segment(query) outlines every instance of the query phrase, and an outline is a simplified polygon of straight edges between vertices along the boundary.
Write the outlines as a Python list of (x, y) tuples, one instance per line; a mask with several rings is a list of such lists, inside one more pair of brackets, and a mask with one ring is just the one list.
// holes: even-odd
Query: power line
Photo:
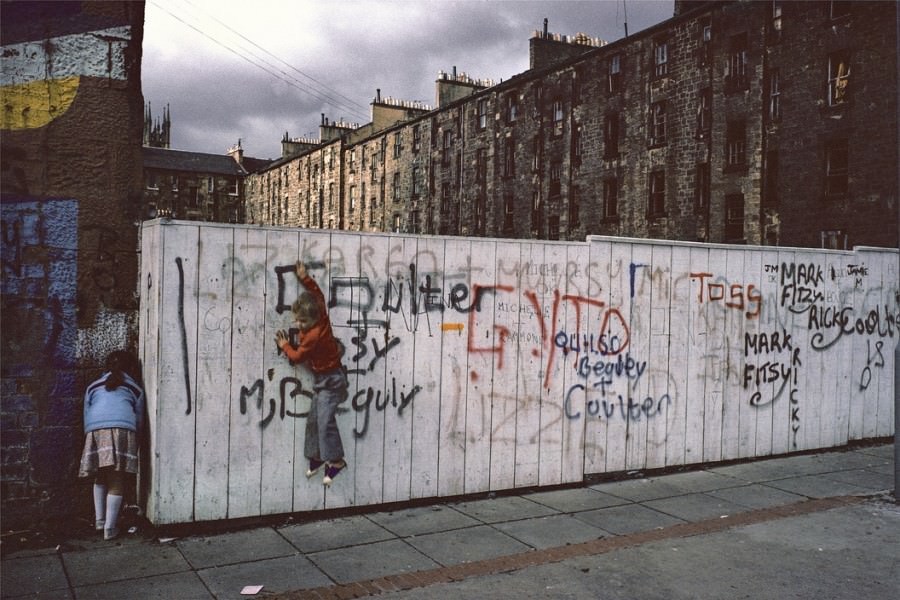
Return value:
[[(241, 33), (219, 19), (214, 15), (207, 13), (212, 19), (242, 39), (246, 41), (275, 59), (289, 68), (323, 88), (322, 94), (327, 97), (336, 100), (324, 92), (330, 92), (347, 101), (349, 105), (343, 105), (348, 108), (356, 107), (366, 111), (367, 107), (359, 103), (344, 95), (308, 74), (295, 67), (261, 46)], [(199, 10), (204, 10), (189, 0), (183, 0), (188, 4), (193, 6)]]
[[(281, 71), (284, 77), (244, 55), (237, 52), (232, 48), (196, 26), (183, 19), (158, 3), (151, 0), (152, 4), (186, 26), (197, 32), (223, 48), (285, 83), (335, 108), (348, 110), (353, 115), (365, 120), (369, 116), (361, 114), (358, 110), (336, 100), (317, 90), (306, 87), (300, 87), (306, 85), (295, 78)], [(275, 69), (278, 68), (253, 53), (254, 57)]]

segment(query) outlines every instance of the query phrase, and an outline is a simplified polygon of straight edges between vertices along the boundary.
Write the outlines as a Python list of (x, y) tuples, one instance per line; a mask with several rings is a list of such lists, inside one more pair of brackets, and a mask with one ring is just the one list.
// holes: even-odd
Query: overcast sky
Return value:
[(329, 119), (361, 124), (371, 122), (371, 103), (379, 87), (383, 96), (435, 106), (435, 81), (440, 70), (463, 72), (476, 79), (505, 80), (528, 69), (529, 39), (547, 17), (549, 32), (570, 35), (581, 32), (611, 42), (624, 37), (626, 24), (630, 35), (673, 16), (673, 0), (479, 0), (454, 1), (442, 0), (257, 0), (250, 2), (211, 0), (146, 0), (142, 77), (144, 100), (151, 103), (154, 118), (161, 116), (164, 105), (169, 105), (172, 118), (171, 148), (221, 154), (241, 139), (246, 157), (279, 158), (282, 136), (317, 138), (322, 112)]

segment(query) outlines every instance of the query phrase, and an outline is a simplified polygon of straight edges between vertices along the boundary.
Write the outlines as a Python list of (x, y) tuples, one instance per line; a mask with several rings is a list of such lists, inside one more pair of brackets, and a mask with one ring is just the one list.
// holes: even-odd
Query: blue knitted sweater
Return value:
[(144, 395), (139, 385), (129, 375), (123, 374), (124, 384), (111, 391), (106, 391), (105, 382), (111, 373), (107, 372), (87, 387), (84, 399), (84, 429), (85, 433), (99, 429), (110, 428), (121, 428), (130, 430), (140, 433), (144, 414)]

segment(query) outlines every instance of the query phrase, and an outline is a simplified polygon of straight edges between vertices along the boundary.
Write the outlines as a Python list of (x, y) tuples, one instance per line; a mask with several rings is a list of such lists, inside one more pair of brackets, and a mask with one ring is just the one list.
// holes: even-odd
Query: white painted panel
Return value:
[[(705, 282), (709, 272), (709, 250), (705, 248), (691, 247), (688, 254), (689, 261), (684, 276), (675, 284), (680, 298), (682, 289), (686, 290), (686, 300), (687, 340), (684, 349), (688, 359), (687, 366), (687, 384), (683, 401), (685, 405), (685, 463), (702, 462), (705, 448), (705, 425), (707, 370), (718, 364), (718, 356), (710, 351), (708, 345), (710, 334), (708, 323), (710, 309), (706, 297)], [(679, 394), (676, 402), (683, 400)]]
[[(564, 423), (563, 404), (567, 388), (566, 374), (577, 364), (577, 352), (570, 352), (566, 355), (556, 348), (545, 357), (543, 371), (544, 377), (540, 417), (539, 485), (554, 485), (562, 482), (562, 439)], [(544, 261), (530, 278), (527, 287), (543, 294), (545, 307), (549, 305), (548, 329), (551, 339), (555, 339), (556, 334), (562, 331), (574, 336), (578, 346), (578, 333), (574, 315), (574, 299), (565, 299), (566, 291), (560, 284), (563, 279), (566, 261), (565, 246), (553, 244), (545, 247)], [(567, 318), (571, 310), (573, 318)]]
[(779, 372), (787, 373), (794, 355), (791, 333), (786, 327), (777, 308), (779, 291), (778, 278), (778, 251), (764, 249), (753, 264), (752, 271), (755, 283), (748, 283), (746, 300), (747, 332), (751, 336), (743, 339), (745, 367), (756, 367), (756, 371), (745, 371), (741, 373), (745, 405), (750, 408), (751, 417), (755, 414), (755, 455), (762, 456), (773, 454), (774, 417), (779, 403), (788, 403), (793, 379), (792, 371), (786, 376), (773, 381), (756, 383), (758, 369), (772, 363), (777, 363)]
[(583, 379), (578, 368), (581, 364), (581, 360), (586, 357), (589, 363), (599, 358), (600, 354), (596, 348), (596, 342), (592, 345), (590, 335), (595, 332), (590, 320), (590, 307), (600, 308), (601, 299), (590, 295), (589, 267), (589, 247), (568, 246), (565, 267), (559, 287), (565, 290), (565, 297), (570, 298), (567, 304), (566, 330), (576, 332), (581, 338), (580, 342), (581, 352), (567, 361), (567, 367), (564, 372), (565, 376), (564, 394), (560, 399), (560, 411), (562, 423), (562, 465), (561, 482), (566, 483), (577, 482), (583, 479), (585, 471), (585, 429), (587, 425), (586, 418), (571, 419), (567, 410), (567, 401), (571, 400), (570, 392), (576, 391), (579, 397), (578, 406), (584, 406), (585, 391), (576, 386), (583, 385)]
[(156, 436), (159, 429), (158, 411), (159, 353), (159, 311), (161, 306), (162, 256), (161, 239), (164, 231), (161, 227), (145, 224), (141, 233), (141, 267), (139, 283), (140, 295), (139, 340), (139, 348), (146, 402), (146, 419), (141, 441), (141, 463), (137, 481), (140, 503), (145, 505), (148, 516), (155, 522), (158, 518), (158, 503), (156, 495), (160, 489), (158, 482), (158, 466), (152, 458), (155, 454), (157, 443)]
[[(337, 311), (337, 305), (342, 303), (336, 298), (340, 294), (346, 294), (343, 284), (356, 281), (361, 275), (362, 249), (362, 236), (348, 233), (332, 233), (330, 238), (316, 237), (304, 232), (301, 238), (301, 253), (308, 251), (314, 253), (315, 249), (326, 248), (311, 273), (322, 288), (329, 308), (329, 315), (336, 338), (342, 342), (348, 353), (355, 347), (352, 338), (348, 338), (348, 329), (344, 326), (354, 324), (362, 319), (359, 306), (365, 296), (362, 286), (350, 286), (354, 300), (350, 310)], [(357, 505), (355, 481), (361, 470), (355, 460), (347, 460), (348, 465), (325, 491), (325, 507), (330, 509)], [(363, 383), (357, 376), (355, 383), (348, 375), (348, 391), (350, 400), (340, 405), (337, 410), (336, 419), (346, 458), (359, 456), (358, 438), (353, 435), (355, 421), (353, 400)], [(313, 481), (318, 484), (322, 481), (317, 476)], [(344, 366), (350, 368), (349, 363)]]
[[(744, 363), (743, 356), (743, 326), (745, 318), (743, 308), (735, 298), (736, 294), (742, 293), (743, 288), (745, 251), (741, 250), (727, 252), (724, 276), (709, 288), (710, 294), (709, 302), (723, 314), (724, 334), (724, 383), (722, 406), (722, 459), (727, 460), (740, 457), (741, 432), (740, 411), (743, 396), (741, 383)], [(755, 430), (755, 419), (753, 425)]]
[(521, 309), (534, 309), (523, 295), (521, 285), (523, 269), (520, 263), (520, 248), (518, 244), (508, 244), (498, 248), (496, 260), (495, 327), (499, 358), (494, 369), (491, 415), (490, 489), (508, 489), (516, 486), (517, 402), (517, 385), (521, 368), (518, 362), (522, 352), (520, 332), (529, 328), (528, 320)]
[[(865, 311), (863, 316), (865, 333), (867, 366), (872, 373), (870, 387), (877, 384), (878, 394), (875, 436), (882, 437), (893, 434), (896, 403), (895, 394), (900, 393), (894, 389), (894, 348), (900, 335), (900, 288), (897, 283), (898, 258), (883, 252), (870, 252), (871, 258), (865, 255), (865, 261), (872, 263), (871, 276), (862, 278), (863, 284), (880, 291), (875, 295), (879, 300), (876, 306)], [(860, 377), (861, 381), (865, 381), (861, 372)], [(889, 315), (892, 310), (893, 320)]]
[(495, 268), (496, 242), (490, 241), (472, 240), (469, 259), (462, 266), (467, 275), (469, 283), (469, 297), (466, 306), (471, 306), (468, 316), (467, 330), (468, 334), (468, 367), (466, 385), (466, 429), (464, 487), (465, 493), (488, 491), (490, 480), (490, 441), (492, 409), (493, 375), (495, 365), (503, 358), (502, 349), (495, 327), (494, 319), (497, 302), (495, 284)]
[(373, 349), (384, 353), (384, 396), (385, 408), (383, 474), (384, 487), (383, 502), (393, 502), (409, 499), (411, 495), (412, 436), (413, 414), (410, 403), (414, 402), (421, 387), (416, 382), (415, 369), (409, 367), (415, 364), (415, 340), (417, 336), (420, 299), (416, 270), (417, 239), (409, 237), (393, 238), (389, 253), (389, 275), (396, 290), (403, 290), (402, 295), (398, 295), (399, 311), (388, 315), (388, 329), (377, 345), (373, 342)]
[(586, 274), (588, 279), (587, 296), (593, 300), (587, 307), (585, 318), (585, 327), (591, 348), (585, 368), (580, 371), (584, 390), (576, 394), (574, 387), (566, 413), (568, 418), (575, 421), (584, 420), (584, 474), (595, 474), (607, 471), (607, 435), (611, 417), (605, 409), (615, 400), (611, 390), (611, 376), (606, 373), (605, 366), (616, 359), (615, 348), (610, 349), (609, 329), (603, 330), (610, 322), (617, 323), (615, 316), (619, 314), (620, 301), (613, 305), (611, 295), (612, 244), (608, 242), (597, 242), (590, 245), (590, 261), (587, 265)]
[[(290, 405), (294, 416), (294, 433), (293, 498), (294, 512), (325, 508), (325, 491), (322, 482), (323, 472), (307, 479), (308, 459), (304, 452), (307, 422), (313, 393), (314, 376), (306, 366), (295, 366), (292, 372)], [(300, 231), (298, 259), (304, 262), (308, 273), (319, 283), (328, 304), (333, 300), (333, 282), (326, 267), (325, 256), (331, 244), (331, 237), (328, 233)], [(302, 288), (290, 272), (284, 272), (284, 305), (292, 304)], [(340, 427), (350, 409), (350, 401), (339, 406), (337, 419), (347, 455), (352, 457), (352, 444), (348, 451), (347, 434)], [(329, 306), (329, 316), (335, 336), (348, 347), (347, 340), (341, 337), (342, 328), (334, 321), (334, 308)], [(353, 461), (340, 476), (352, 478)], [(294, 326), (286, 309), (282, 314), (286, 320), (287, 326)], [(352, 388), (349, 395), (352, 399)]]
[(540, 453), (541, 404), (545, 395), (543, 365), (551, 353), (556, 351), (553, 344), (553, 334), (550, 329), (550, 311), (544, 290), (530, 287), (528, 275), (529, 271), (544, 263), (544, 253), (545, 245), (537, 243), (517, 244), (519, 252), (518, 272), (515, 284), (518, 295), (514, 305), (509, 306), (518, 315), (517, 346), (519, 358), (516, 371), (515, 390), (517, 405), (515, 417), (515, 485), (519, 487), (538, 485)]
[(650, 293), (651, 307), (649, 314), (649, 326), (650, 330), (648, 354), (652, 361), (645, 372), (647, 391), (645, 395), (635, 396), (634, 401), (639, 407), (640, 419), (647, 421), (647, 468), (661, 468), (666, 466), (668, 411), (674, 410), (669, 390), (674, 388), (670, 349), (671, 325), (670, 314), (672, 291), (672, 250), (670, 246), (653, 245), (650, 266), (645, 270)]
[(448, 239), (445, 245), (445, 286), (448, 290), (449, 306), (445, 312), (444, 321), (445, 328), (442, 342), (441, 399), (438, 478), (438, 489), (441, 496), (464, 494), (464, 474), (466, 467), (466, 427), (467, 415), (466, 394), (469, 375), (468, 363), (469, 355), (467, 351), (470, 322), (468, 310), (472, 302), (469, 272), (466, 268), (472, 247), (468, 240)]
[[(632, 247), (631, 260), (628, 267), (629, 320), (631, 331), (630, 343), (627, 350), (621, 354), (626, 363), (629, 356), (638, 363), (647, 360), (648, 370), (655, 360), (664, 363), (665, 357), (656, 357), (652, 355), (650, 343), (652, 331), (652, 283), (651, 278), (653, 267), (652, 257), (653, 246), (635, 243)], [(646, 372), (641, 376), (625, 371), (622, 377), (626, 379), (626, 393), (620, 401), (620, 416), (627, 421), (626, 469), (633, 470), (647, 467), (648, 420), (641, 413), (641, 405), (644, 399), (649, 397), (650, 392), (649, 377)]]
[(261, 461), (264, 411), (266, 362), (264, 355), (264, 339), (266, 267), (265, 261), (266, 245), (266, 230), (241, 228), (235, 230), (232, 258), (233, 288), (231, 379), (229, 421), (228, 518), (240, 518), (260, 515), (261, 507)]
[(232, 305), (234, 229), (226, 228), (200, 228), (198, 252), (198, 288), (197, 390), (196, 401), (195, 520), (217, 520), (227, 517), (228, 501), (228, 481), (229, 445), (228, 436), (231, 400)]
[(598, 328), (609, 354), (604, 357), (604, 381), (598, 388), (595, 382), (593, 395), (588, 393), (588, 408), (594, 399), (597, 403), (596, 408), (601, 419), (607, 421), (606, 472), (626, 471), (628, 449), (629, 421), (627, 417), (627, 400), (630, 396), (634, 381), (624, 371), (616, 372), (614, 367), (611, 375), (606, 375), (607, 364), (617, 365), (619, 357), (624, 361), (628, 355), (639, 361), (645, 361), (646, 357), (635, 354), (632, 346), (634, 331), (631, 324), (632, 306), (630, 274), (632, 259), (632, 243), (612, 244), (609, 265), (610, 298), (608, 307), (598, 315), (599, 323)]
[[(704, 445), (703, 462), (722, 460), (723, 438), (723, 406), (726, 384), (730, 368), (728, 357), (726, 310), (723, 293), (727, 264), (727, 251), (720, 248), (710, 248), (707, 271), (695, 278), (693, 284), (696, 288), (701, 302), (705, 304), (707, 351), (704, 416)], [(720, 298), (713, 300), (711, 296)]]
[(178, 225), (165, 229), (163, 241), (164, 254), (160, 319), (160, 361), (156, 419), (155, 449), (157, 453), (165, 452), (166, 459), (156, 463), (157, 494), (159, 523), (177, 523), (194, 520), (194, 497), (195, 425), (197, 310), (197, 249), (199, 230), (198, 226)]
[(690, 278), (691, 260), (691, 249), (683, 246), (676, 246), (671, 249), (670, 296), (668, 314), (669, 323), (668, 358), (668, 377), (664, 400), (666, 405), (664, 409), (666, 437), (665, 458), (666, 465), (683, 465), (686, 460), (688, 406), (695, 407), (691, 400), (692, 388), (689, 373), (691, 362), (690, 328), (692, 323)]
[(417, 306), (415, 345), (413, 364), (413, 384), (419, 388), (406, 410), (411, 412), (413, 424), (412, 441), (411, 498), (422, 498), (438, 496), (438, 476), (439, 447), (442, 399), (440, 384), (444, 366), (442, 345), (444, 336), (461, 336), (463, 332), (450, 327), (445, 330), (444, 323), (457, 323), (456, 315), (450, 311), (448, 300), (449, 288), (445, 279), (445, 241), (432, 237), (424, 237), (418, 240), (418, 250), (415, 261), (419, 294)]
[(267, 231), (265, 282), (266, 298), (263, 343), (266, 370), (263, 376), (263, 411), (261, 426), (263, 430), (262, 440), (261, 513), (268, 514), (291, 512), (293, 508), (294, 462), (302, 459), (302, 449), (295, 448), (295, 427), (298, 420), (286, 415), (286, 397), (287, 389), (281, 383), (295, 378), (298, 367), (290, 365), (275, 344), (275, 335), (278, 330), (288, 330), (294, 321), (289, 305), (297, 296), (299, 285), (293, 270), (298, 257), (298, 233), (278, 230)]
[[(141, 478), (149, 484), (148, 517), (159, 524), (306, 511), (578, 481), (587, 473), (615, 472), (828, 447), (855, 438), (889, 434), (893, 429), (893, 345), (897, 334), (897, 253), (875, 250), (845, 253), (789, 249), (765, 249), (598, 238), (586, 243), (528, 242), (356, 234), (169, 222), (146, 225), (142, 242), (140, 347), (148, 399), (150, 460)], [(327, 492), (318, 479), (306, 480), (303, 445), (313, 379), (306, 366), (293, 367), (275, 350), (274, 331), (293, 325), (289, 305), (300, 289), (292, 268), (301, 256), (325, 293), (335, 333), (348, 349), (343, 359), (350, 370), (351, 398), (339, 411), (338, 420), (350, 466)]]

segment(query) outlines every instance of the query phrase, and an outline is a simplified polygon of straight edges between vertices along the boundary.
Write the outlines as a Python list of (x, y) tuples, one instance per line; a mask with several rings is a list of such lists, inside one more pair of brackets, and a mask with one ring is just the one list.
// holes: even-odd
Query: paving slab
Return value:
[(557, 547), (591, 541), (612, 535), (599, 528), (579, 520), (568, 514), (560, 514), (495, 524), (493, 527), (502, 531), (508, 535), (529, 546), (536, 549), (541, 549)]
[(184, 538), (176, 541), (176, 545), (195, 570), (210, 567), (291, 555), (297, 551), (288, 541), (272, 528), (264, 527), (248, 530), (210, 536)]
[(112, 546), (95, 550), (67, 553), (62, 555), (65, 566), (71, 585), (76, 588), (81, 586), (147, 577), (189, 571), (191, 566), (176, 547), (168, 544), (142, 544), (144, 545)]
[(217, 600), (246, 600), (247, 596), (240, 593), (245, 586), (254, 585), (264, 585), (262, 594), (278, 593), (324, 586), (332, 584), (332, 580), (307, 558), (300, 554), (292, 556), (198, 570), (198, 574)]
[(529, 546), (490, 526), (482, 525), (475, 527), (407, 538), (408, 543), (436, 562), (444, 566), (454, 565), (472, 561), (516, 554), (530, 550)]
[(854, 452), (881, 457), (893, 462), (894, 458), (894, 445), (891, 443), (882, 445), (865, 447), (854, 450)]
[(856, 470), (843, 471), (823, 474), (826, 477), (833, 480), (858, 486), (866, 489), (871, 493), (879, 492), (893, 489), (894, 485), (894, 475), (867, 469), (854, 469)]
[(810, 498), (821, 498), (846, 495), (863, 495), (872, 491), (853, 484), (841, 482), (823, 475), (808, 475), (804, 476), (766, 482), (766, 485), (789, 492), (806, 496)]
[(315, 565), (337, 583), (346, 583), (383, 577), (387, 575), (407, 573), (422, 570), (436, 568), (438, 564), (402, 540), (395, 539), (375, 543), (313, 553), (307, 556)]
[(711, 490), (706, 494), (752, 509), (758, 509), (769, 508), (804, 501), (806, 497), (761, 484), (751, 484), (744, 486), (719, 490)]
[(887, 458), (874, 455), (864, 454), (856, 452), (831, 452), (833, 453), (819, 454), (815, 455), (816, 460), (826, 468), (826, 472), (866, 468), (868, 467), (887, 464), (890, 462)]
[(644, 478), (605, 483), (590, 486), (591, 489), (619, 497), (633, 502), (637, 502), (680, 495), (687, 493), (682, 489), (670, 484), (663, 478)]
[(392, 539), (396, 536), (364, 516), (353, 516), (284, 527), (278, 529), (279, 533), (287, 539), (294, 546), (304, 552), (308, 553)]
[(451, 504), (453, 508), (485, 523), (492, 523), (557, 514), (559, 512), (546, 506), (519, 496), (504, 496), (489, 499)]
[(97, 584), (79, 587), (75, 589), (76, 597), (80, 600), (116, 600), (131, 599), (152, 600), (205, 600), (214, 598), (194, 571), (161, 575), (135, 579), (130, 579), (101, 584)]
[(428, 507), (420, 507), (403, 510), (376, 513), (368, 516), (371, 520), (387, 530), (398, 536), (405, 537), (451, 530), (479, 525), (480, 521), (448, 506), (442, 505)]
[(683, 520), (638, 504), (625, 505), (576, 513), (575, 518), (606, 531), (620, 535), (644, 531), (677, 524), (685, 522)]
[(678, 473), (666, 476), (666, 483), (682, 490), (686, 493), (706, 492), (712, 490), (733, 487), (738, 487), (747, 483), (744, 479), (704, 470), (699, 470), (690, 472)]
[(524, 498), (547, 506), (561, 512), (575, 512), (594, 509), (623, 504), (624, 500), (619, 497), (589, 488), (577, 488), (534, 493), (525, 495)]
[(695, 522), (737, 514), (749, 510), (747, 507), (736, 504), (724, 499), (716, 497), (703, 493), (695, 493), (687, 495), (649, 501), (644, 503), (645, 506), (686, 521)]
[(67, 593), (69, 585), (60, 555), (55, 554), (18, 558), (3, 561), (2, 568), (2, 594), (4, 598), (17, 596), (32, 595), (42, 591), (54, 591), (59, 590), (59, 594)]
[(788, 456), (709, 468), (707, 471), (740, 479), (755, 483), (770, 481), (792, 477), (818, 474), (830, 469), (812, 455), (800, 455), (798, 456)]

